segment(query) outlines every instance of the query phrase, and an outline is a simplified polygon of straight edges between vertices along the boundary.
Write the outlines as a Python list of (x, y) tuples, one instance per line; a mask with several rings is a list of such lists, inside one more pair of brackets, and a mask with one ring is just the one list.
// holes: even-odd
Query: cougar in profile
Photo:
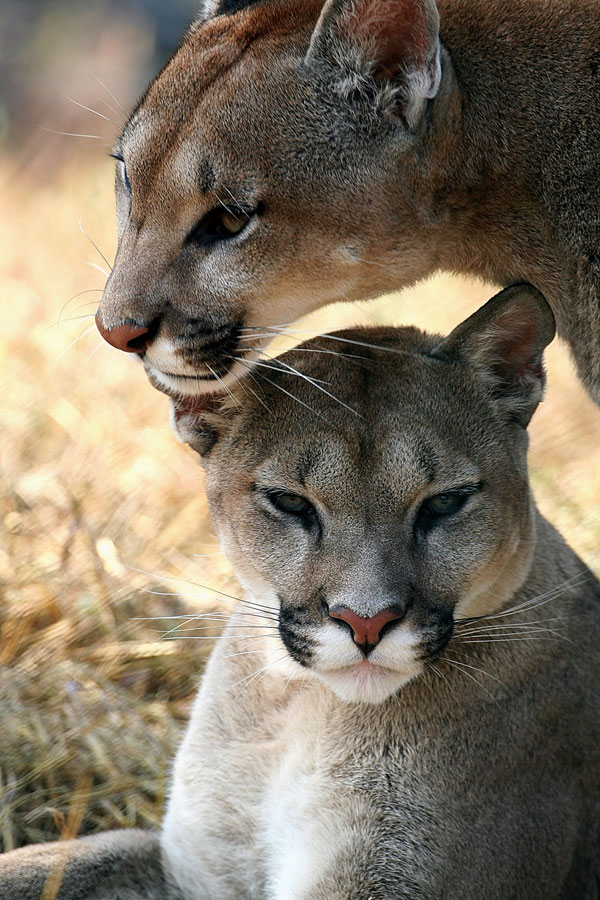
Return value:
[[(137, 106), (116, 147), (119, 249), (97, 318), (102, 333), (117, 347), (141, 354), (154, 383), (188, 396), (218, 389), (217, 376), (231, 383), (272, 336), (271, 328), (341, 297), (356, 300), (406, 286), (439, 269), (474, 274), (503, 285), (528, 280), (546, 295), (587, 390), (600, 403), (600, 5), (594, 0), (438, 0), (368, 0), (205, 0), (203, 13)], [(254, 336), (256, 353), (241, 353), (240, 336)]]
[[(232, 385), (229, 398), (174, 401), (174, 418), (179, 435), (202, 455), (212, 513), (222, 544), (245, 590), (209, 662), (177, 760), (161, 841), (164, 873), (141, 879), (138, 897), (148, 898), (162, 877), (186, 900), (597, 900), (600, 883), (600, 585), (535, 507), (527, 481), (527, 425), (543, 393), (542, 351), (554, 334), (553, 316), (541, 296), (530, 286), (515, 286), (500, 293), (444, 340), (413, 328), (352, 330), (313, 340), (273, 362), (270, 372)], [(14, 856), (0, 863), (0, 889), (13, 874), (11, 900), (24, 900), (28, 851), (21, 851), (19, 880)]]

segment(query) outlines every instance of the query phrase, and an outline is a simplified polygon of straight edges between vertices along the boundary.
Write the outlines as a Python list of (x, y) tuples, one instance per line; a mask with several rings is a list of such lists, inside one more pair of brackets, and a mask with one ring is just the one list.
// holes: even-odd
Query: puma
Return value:
[[(600, 881), (600, 584), (536, 509), (527, 481), (527, 425), (544, 391), (543, 351), (554, 335), (553, 315), (537, 290), (523, 285), (507, 288), (443, 339), (412, 328), (352, 330), (313, 340), (282, 356), (267, 372), (237, 382), (221, 398), (179, 398), (173, 402), (175, 428), (202, 456), (211, 511), (221, 542), (245, 591), (212, 654), (176, 762), (162, 838), (162, 871), (145, 877), (142, 866), (133, 900), (152, 897), (157, 884), (170, 883), (170, 897), (198, 900), (597, 900)], [(27, 887), (26, 853), (20, 850), (21, 882), (13, 878), (9, 900), (34, 900)], [(17, 863), (0, 859), (0, 890)], [(112, 898), (99, 879), (96, 900)]]
[(153, 383), (170, 393), (192, 395), (219, 390), (219, 378), (229, 385), (257, 360), (276, 327), (339, 298), (357, 300), (409, 285), (438, 270), (466, 273), (503, 285), (528, 280), (549, 299), (560, 335), (568, 342), (587, 391), (600, 403), (600, 7), (595, 0), (424, 0), (228, 0), (210, 0), (169, 63), (150, 86), (125, 127), (116, 149), (119, 247), (96, 320), (108, 342), (141, 356)]

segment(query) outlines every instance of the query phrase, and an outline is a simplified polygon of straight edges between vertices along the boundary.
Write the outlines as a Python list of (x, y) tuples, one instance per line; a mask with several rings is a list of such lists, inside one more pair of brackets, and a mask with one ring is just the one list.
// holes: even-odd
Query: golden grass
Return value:
[[(0, 241), (0, 288), (2, 295), (0, 426), (2, 430), (0, 505), (3, 535), (0, 551), (0, 840), (5, 850), (29, 842), (124, 825), (157, 825), (160, 816), (170, 760), (210, 642), (160, 640), (166, 623), (137, 620), (141, 617), (176, 615), (220, 606), (218, 590), (236, 594), (236, 584), (212, 537), (199, 468), (192, 454), (177, 444), (167, 424), (167, 401), (149, 387), (137, 362), (103, 345), (94, 329), (82, 334), (91, 319), (70, 318), (93, 314), (98, 293), (80, 293), (102, 287), (104, 275), (83, 263), (105, 264), (78, 229), (78, 218), (110, 260), (115, 242), (110, 163), (83, 168), (72, 165), (51, 183), (29, 183), (24, 177), (6, 191)], [(565, 350), (557, 343), (549, 352), (550, 390), (532, 425), (531, 470), (540, 506), (590, 565), (600, 571), (600, 468), (592, 462), (600, 443), (600, 417), (575, 380)], [(440, 277), (403, 295), (360, 306), (340, 306), (324, 310), (298, 327), (319, 329), (355, 322), (412, 322), (440, 331), (447, 330), (491, 295), (489, 286)], [(11, 167), (0, 163), (1, 182), (10, 183)]]

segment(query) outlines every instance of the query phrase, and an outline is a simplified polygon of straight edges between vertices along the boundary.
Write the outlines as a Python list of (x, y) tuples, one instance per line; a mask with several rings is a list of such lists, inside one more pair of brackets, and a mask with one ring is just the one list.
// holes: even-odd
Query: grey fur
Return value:
[(30, 846), (0, 856), (0, 897), (4, 900), (43, 900), (82, 900), (165, 900), (170, 897), (176, 900), (176, 894), (168, 889), (162, 870), (160, 845), (155, 835), (137, 829), (110, 832), (76, 840)]

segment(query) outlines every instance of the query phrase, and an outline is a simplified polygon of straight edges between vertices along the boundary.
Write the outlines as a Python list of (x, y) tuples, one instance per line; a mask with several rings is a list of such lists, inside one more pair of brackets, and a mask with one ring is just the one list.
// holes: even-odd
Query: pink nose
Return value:
[[(97, 312), (95, 320), (97, 327), (103, 338), (111, 345), (116, 348), (125, 352), (143, 354), (152, 341), (151, 329), (145, 326), (139, 325), (133, 322), (127, 322), (113, 329), (106, 329), (103, 325)], [(144, 336), (148, 336), (146, 340)]]
[(336, 608), (329, 611), (329, 615), (333, 618), (340, 619), (349, 625), (353, 633), (353, 639), (363, 652), (367, 653), (380, 641), (382, 628), (389, 622), (404, 618), (404, 612), (399, 609), (389, 608), (382, 611), (375, 616), (366, 618), (358, 615), (346, 608)]

